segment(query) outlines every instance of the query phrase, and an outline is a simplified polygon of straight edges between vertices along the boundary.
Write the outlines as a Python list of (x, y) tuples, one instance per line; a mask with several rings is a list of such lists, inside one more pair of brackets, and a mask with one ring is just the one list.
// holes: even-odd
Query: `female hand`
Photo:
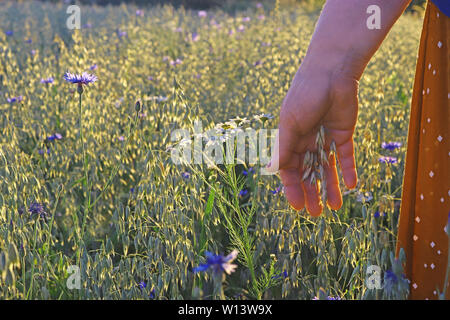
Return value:
[[(335, 141), (337, 154), (345, 184), (349, 188), (354, 188), (357, 183), (355, 164), (353, 140), (353, 134), (357, 118), (358, 102), (357, 94), (358, 90), (358, 80), (344, 74), (300, 68), (295, 77), (282, 105), (280, 116), (278, 144), (270, 166), (269, 171), (279, 169), (287, 199), (293, 208), (300, 210), (306, 205), (307, 211), (313, 216), (319, 216), (323, 209), (319, 196), (317, 182), (314, 186), (307, 180), (302, 182), (303, 170), (303, 161), (306, 151), (317, 151), (315, 141), (319, 129), (322, 124), (325, 129), (325, 149), (329, 150), (331, 142)], [(333, 154), (328, 160), (329, 164), (324, 169), (327, 182), (326, 188), (329, 207), (336, 210), (342, 206), (342, 199), (335, 160)]]

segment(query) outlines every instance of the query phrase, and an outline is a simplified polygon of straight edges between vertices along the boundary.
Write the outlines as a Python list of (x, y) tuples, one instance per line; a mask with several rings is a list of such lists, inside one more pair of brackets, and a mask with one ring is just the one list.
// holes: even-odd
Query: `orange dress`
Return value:
[[(401, 247), (406, 253), (405, 275), (410, 282), (410, 299), (438, 299), (438, 291), (442, 292), (446, 273), (449, 240), (445, 230), (450, 210), (450, 177), (449, 110), (450, 88), (450, 19), (431, 2), (428, 1), (419, 50), (411, 109), (405, 170), (404, 176), (397, 245), (397, 256)], [(450, 298), (450, 287), (447, 291), (446, 298)]]

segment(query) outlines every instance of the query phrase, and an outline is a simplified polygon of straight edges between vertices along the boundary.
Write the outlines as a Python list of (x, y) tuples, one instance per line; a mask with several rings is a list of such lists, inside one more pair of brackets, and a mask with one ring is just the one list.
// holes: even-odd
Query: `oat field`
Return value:
[[(355, 190), (345, 190), (342, 209), (312, 219), (305, 211), (297, 212), (288, 206), (279, 177), (261, 175), (258, 165), (242, 163), (217, 167), (173, 164), (170, 152), (172, 131), (180, 128), (191, 129), (197, 119), (207, 128), (230, 125), (277, 128), (280, 104), (305, 53), (319, 12), (310, 8), (250, 5), (246, 11), (229, 12), (218, 9), (199, 11), (170, 7), (137, 8), (131, 5), (116, 7), (81, 7), (82, 27), (79, 31), (66, 28), (66, 4), (44, 4), (37, 1), (0, 1), (0, 299), (7, 299), (355, 299), (400, 299), (406, 296), (400, 263), (394, 256), (413, 78), (421, 27), (421, 17), (409, 13), (402, 17), (369, 65), (360, 83), (360, 108), (355, 140), (359, 183)], [(378, 265), (382, 272), (382, 289), (371, 289), (367, 284), (367, 267)], [(74, 74), (89, 73), (95, 82), (83, 86), (83, 93), (63, 76), (68, 72)]]

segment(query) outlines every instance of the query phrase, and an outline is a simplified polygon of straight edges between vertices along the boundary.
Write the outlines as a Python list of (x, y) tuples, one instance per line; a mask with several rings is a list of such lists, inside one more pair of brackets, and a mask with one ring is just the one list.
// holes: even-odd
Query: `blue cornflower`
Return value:
[(399, 148), (402, 146), (402, 143), (398, 142), (383, 142), (381, 146), (383, 149), (392, 150)]
[(253, 167), (249, 167), (249, 169), (247, 170), (243, 170), (242, 174), (245, 176), (248, 176), (249, 173), (254, 173), (255, 171)]
[(140, 289), (143, 289), (147, 287), (147, 284), (143, 281), (141, 281), (138, 285)]
[(8, 36), (11, 36), (15, 33), (11, 30), (7, 30), (6, 32), (5, 30), (5, 34)]
[(86, 85), (96, 82), (98, 80), (97, 76), (89, 74), (85, 72), (81, 75), (77, 74), (73, 74), (68, 72), (64, 75), (64, 79), (68, 82), (75, 84), (78, 84), (79, 86)]
[(394, 157), (386, 156), (382, 156), (378, 159), (380, 163), (385, 163), (394, 164), (398, 162), (398, 159)]
[(94, 64), (90, 66), (90, 70), (94, 71), (95, 70), (98, 68), (97, 64)]
[(8, 103), (12, 103), (11, 104), (18, 102), (21, 102), (23, 100), (23, 96), (19, 96), (17, 97), (7, 98)]
[[(45, 150), (43, 149), (39, 149), (38, 151), (39, 155), (44, 155), (45, 154)], [(47, 148), (46, 154), (47, 153), (49, 156), (50, 152), (50, 148)]]
[(197, 32), (193, 32), (195, 33), (192, 33), (192, 41), (195, 42), (199, 41), (200, 39), (200, 37), (198, 33)]
[(190, 177), (190, 173), (186, 171), (187, 172), (184, 172), (181, 174), (182, 178), (187, 179), (191, 178)]
[(238, 266), (230, 263), (237, 258), (238, 250), (233, 250), (229, 255), (225, 256), (219, 255), (215, 255), (207, 251), (205, 252), (207, 259), (206, 263), (202, 264), (192, 270), (195, 273), (205, 271), (211, 267), (216, 274), (224, 271), (228, 274), (231, 274), (235, 269)]
[(62, 138), (62, 135), (58, 133), (56, 133), (46, 138), (50, 141), (59, 140), (63, 139)]
[(374, 213), (374, 217), (376, 218), (379, 218), (381, 214), (379, 211), (377, 211)]
[(30, 44), (32, 43), (32, 39), (30, 38), (31, 39), (27, 39), (26, 38), (25, 43)]
[(118, 37), (120, 38), (125, 37), (127, 36), (127, 32), (125, 31), (123, 31), (117, 30)]
[(33, 202), (28, 209), (28, 213), (29, 212), (31, 216), (38, 216), (42, 218), (44, 218), (48, 215), (47, 214), (45, 210), (45, 205), (41, 204), (37, 202)]
[(248, 190), (247, 189), (243, 189), (239, 192), (239, 196), (242, 197), (243, 197), (248, 194)]
[(54, 78), (52, 77), (48, 77), (50, 78), (42, 78), (40, 82), (44, 84), (52, 84), (54, 82)]
[(278, 187), (274, 190), (269, 191), (274, 195), (275, 195), (281, 191), (281, 187)]

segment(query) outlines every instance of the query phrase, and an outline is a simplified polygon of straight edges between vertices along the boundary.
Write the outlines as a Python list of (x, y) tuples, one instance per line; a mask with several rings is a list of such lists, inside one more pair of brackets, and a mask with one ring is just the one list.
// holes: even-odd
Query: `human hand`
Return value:
[[(354, 154), (353, 135), (357, 118), (358, 104), (358, 79), (338, 72), (310, 71), (300, 68), (295, 77), (282, 105), (276, 148), (268, 170), (273, 172), (278, 169), (285, 189), (285, 194), (291, 206), (299, 211), (306, 206), (307, 211), (313, 216), (319, 216), (323, 209), (323, 205), (320, 200), (317, 182), (313, 185), (307, 180), (302, 182), (303, 170), (303, 159), (307, 151), (316, 151), (317, 147), (315, 142), (318, 131), (322, 125), (325, 129), (325, 150), (329, 152), (331, 141), (335, 142), (338, 159), (345, 183), (348, 188), (354, 188), (357, 183)], [(334, 155), (331, 154), (324, 169), (326, 179), (327, 203), (330, 208), (336, 210), (342, 206), (342, 198)]]

